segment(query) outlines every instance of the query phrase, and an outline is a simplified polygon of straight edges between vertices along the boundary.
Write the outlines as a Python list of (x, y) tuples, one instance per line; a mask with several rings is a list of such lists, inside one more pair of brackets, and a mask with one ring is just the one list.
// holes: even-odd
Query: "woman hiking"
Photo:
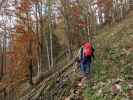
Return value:
[(79, 56), (80, 70), (84, 77), (89, 78), (91, 71), (90, 73), (91, 69), (92, 57), (94, 58), (94, 49), (91, 43), (89, 42), (82, 42), (82, 45), (79, 51)]

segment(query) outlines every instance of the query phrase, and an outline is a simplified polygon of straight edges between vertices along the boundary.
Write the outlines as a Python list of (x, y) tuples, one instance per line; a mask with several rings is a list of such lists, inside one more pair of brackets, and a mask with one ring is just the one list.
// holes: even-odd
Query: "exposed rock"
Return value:
[(102, 95), (103, 92), (101, 88), (99, 91), (98, 89), (98, 93), (97, 91), (96, 96), (98, 96)]
[(112, 94), (115, 95), (116, 95), (122, 91), (121, 85), (117, 84), (113, 84), (111, 88)]

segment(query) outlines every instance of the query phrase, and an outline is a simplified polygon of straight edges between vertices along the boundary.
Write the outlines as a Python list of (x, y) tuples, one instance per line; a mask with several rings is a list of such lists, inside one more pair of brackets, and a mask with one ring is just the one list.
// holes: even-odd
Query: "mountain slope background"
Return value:
[[(82, 79), (82, 77), (78, 69), (75, 73), (74, 68), (71, 63), (69, 68), (66, 66), (65, 70), (59, 74), (55, 75), (53, 75), (57, 77), (49, 78), (51, 79), (47, 82), (40, 82), (44, 85), (39, 85), (42, 87), (38, 89), (35, 89), (35, 96), (31, 97), (32, 98), (36, 98), (39, 100), (48, 96), (49, 100), (52, 96), (54, 99), (65, 100), (132, 100), (133, 93), (133, 76), (132, 78), (133, 70), (133, 66), (132, 68), (133, 63), (132, 61), (133, 57), (132, 46), (133, 46), (132, 42), (133, 38), (133, 22), (132, 15), (133, 17), (133, 12), (131, 11), (127, 17), (122, 21), (109, 26), (106, 26), (95, 33), (94, 37), (92, 42), (94, 43), (95, 51), (95, 58), (92, 64), (92, 70), (91, 79), (87, 80), (84, 81), (85, 85), (83, 86), (78, 86)], [(64, 60), (63, 57), (60, 63), (65, 62), (66, 58)], [(21, 99), (24, 100), (29, 100), (27, 99)]]
[[(96, 52), (96, 57), (92, 66), (92, 77), (91, 82), (86, 89), (84, 94), (86, 100), (132, 100), (133, 98), (133, 61), (132, 63), (133, 57), (133, 12), (131, 11), (129, 15), (126, 18), (126, 19), (118, 23), (111, 25), (112, 26), (107, 26), (100, 31), (95, 34), (94, 41), (93, 40), (95, 47)], [(116, 84), (120, 87), (117, 92), (118, 93), (113, 93), (115, 92), (114, 88)]]
[[(3, 0), (0, 3), (1, 7), (0, 8), (0, 100), (20, 100), (22, 96), (22, 100), (63, 100), (73, 92), (78, 94), (77, 97), (82, 98), (94, 100), (101, 99), (110, 100), (120, 98), (124, 99), (126, 98), (130, 99), (132, 95), (132, 56), (132, 12), (128, 12), (132, 10), (132, 0), (17, 0), (6, 0), (6, 2)], [(92, 66), (92, 76), (86, 84), (87, 88), (84, 85), (80, 87), (78, 83), (82, 82), (82, 78), (79, 70), (75, 70), (76, 66), (75, 61), (77, 54), (76, 54), (81, 45), (83, 40), (92, 40), (94, 44), (96, 55)]]

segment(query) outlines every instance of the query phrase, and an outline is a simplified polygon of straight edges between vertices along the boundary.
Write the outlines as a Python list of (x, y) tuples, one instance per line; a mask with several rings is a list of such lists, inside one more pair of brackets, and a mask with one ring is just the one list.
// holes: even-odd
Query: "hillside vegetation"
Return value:
[[(0, 100), (63, 100), (68, 97), (73, 97), (77, 100), (82, 100), (86, 99), (93, 100), (106, 100), (121, 99), (125, 100), (127, 98), (132, 100), (133, 91), (132, 87), (133, 73), (133, 61), (132, 63), (133, 55), (133, 42), (132, 44), (133, 36), (133, 0), (1, 0), (0, 3)], [(92, 72), (91, 79), (86, 81), (79, 69), (80, 63), (75, 63), (80, 61), (78, 59), (78, 52), (84, 41), (88, 41), (94, 43), (95, 53), (95, 58), (92, 65)]]
[[(95, 40), (94, 40), (96, 52), (96, 57), (94, 61), (93, 68), (92, 78), (92, 82), (85, 91), (85, 96), (86, 100), (131, 100), (133, 97), (133, 61), (132, 63), (133, 57), (133, 12), (131, 12), (127, 17), (126, 19), (121, 22), (114, 24), (116, 25), (109, 26), (96, 33)], [(113, 88), (117, 83), (120, 88), (115, 95), (117, 96), (112, 95), (114, 94), (114, 92)]]

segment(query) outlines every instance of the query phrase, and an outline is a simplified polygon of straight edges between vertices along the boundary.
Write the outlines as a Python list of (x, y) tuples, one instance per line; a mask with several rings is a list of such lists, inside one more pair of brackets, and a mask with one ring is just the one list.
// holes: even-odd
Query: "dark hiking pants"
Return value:
[(81, 60), (80, 65), (80, 69), (82, 73), (86, 76), (88, 76), (90, 73), (91, 68), (90, 70), (91, 66), (91, 57), (85, 57)]

